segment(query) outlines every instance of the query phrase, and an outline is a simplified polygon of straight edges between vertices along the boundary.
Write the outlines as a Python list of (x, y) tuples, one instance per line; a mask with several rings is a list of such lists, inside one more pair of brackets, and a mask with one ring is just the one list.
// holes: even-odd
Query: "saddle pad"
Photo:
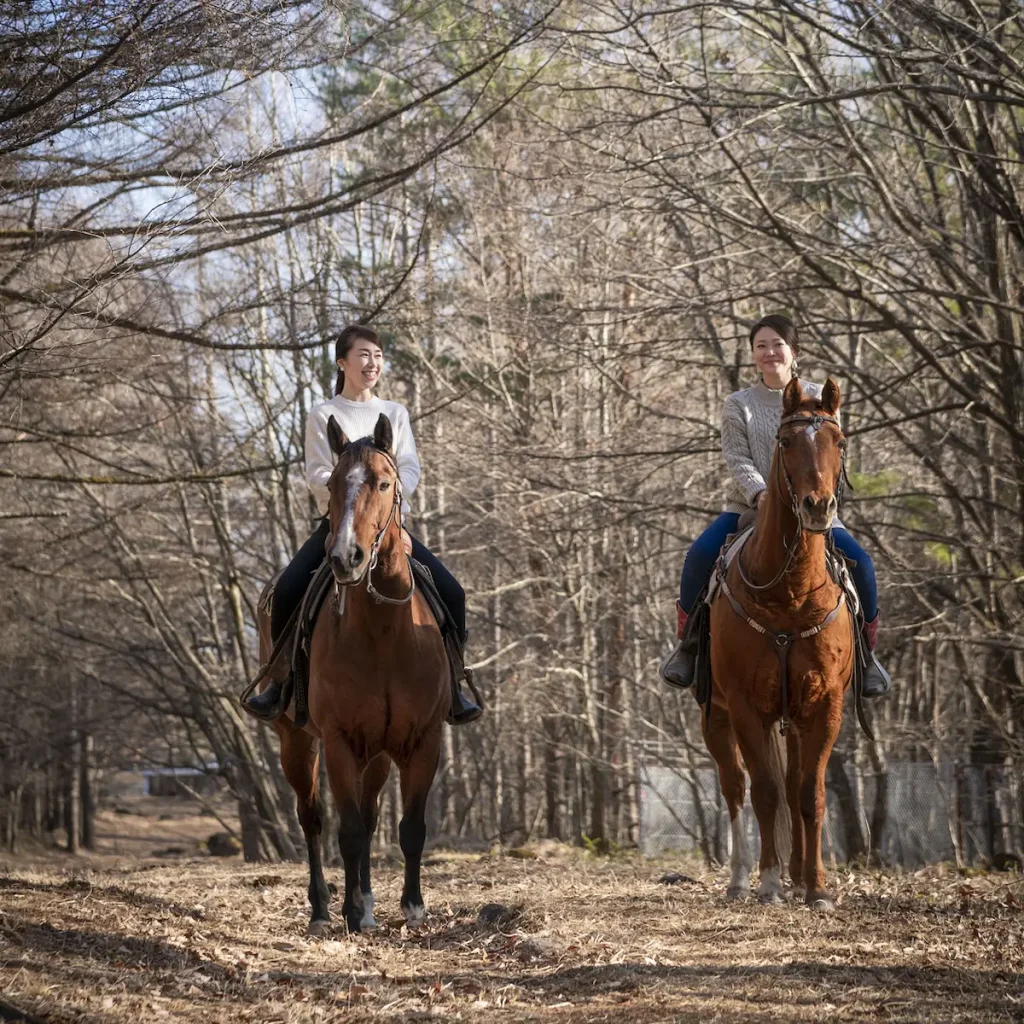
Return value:
[(451, 625), (446, 608), (437, 589), (432, 575), (428, 567), (410, 556), (408, 559), (414, 576), (417, 587), (426, 598), (443, 637)]
[(750, 526), (745, 529), (726, 538), (725, 543), (717, 560), (708, 585), (705, 601), (710, 607), (719, 589), (721, 579), (749, 537), (753, 533), (754, 527)]

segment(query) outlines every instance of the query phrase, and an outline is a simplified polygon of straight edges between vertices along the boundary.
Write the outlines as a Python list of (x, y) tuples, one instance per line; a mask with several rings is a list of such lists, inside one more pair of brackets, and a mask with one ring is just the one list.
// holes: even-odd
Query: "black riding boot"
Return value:
[(695, 673), (696, 657), (695, 643), (692, 639), (688, 638), (683, 640), (679, 640), (673, 650), (660, 666), (660, 675), (665, 682), (676, 688), (684, 689), (693, 685)]
[(667, 658), (662, 662), (659, 672), (663, 680), (673, 687), (683, 689), (690, 687), (694, 683), (698, 637), (685, 635), (689, 614), (682, 609), (677, 600), (677, 632), (678, 642)]
[(284, 699), (285, 687), (283, 683), (273, 679), (261, 693), (251, 695), (243, 704), (244, 709), (254, 716), (262, 720), (271, 721), (281, 716), (285, 710), (285, 704)]
[(864, 696), (869, 698), (883, 696), (888, 693), (891, 686), (891, 677), (875, 656), (874, 652), (870, 652), (869, 659), (865, 667), (862, 691)]
[(452, 709), (448, 720), (450, 724), (455, 725), (467, 724), (476, 720), (483, 714), (483, 709), (473, 701), (469, 699), (462, 693), (460, 685), (453, 679), (451, 688), (452, 692)]
[[(451, 710), (448, 720), (449, 724), (456, 725), (463, 725), (477, 720), (483, 713), (483, 708), (462, 693), (460, 682), (456, 677), (456, 673), (451, 672)], [(460, 638), (463, 649), (468, 639), (468, 631)], [(471, 679), (471, 670), (463, 667), (466, 678)]]
[(877, 612), (875, 618), (869, 622), (864, 622), (863, 633), (870, 654), (864, 673), (862, 692), (865, 697), (876, 697), (883, 696), (888, 693), (891, 686), (891, 677), (875, 656), (874, 651), (877, 641), (879, 618)]

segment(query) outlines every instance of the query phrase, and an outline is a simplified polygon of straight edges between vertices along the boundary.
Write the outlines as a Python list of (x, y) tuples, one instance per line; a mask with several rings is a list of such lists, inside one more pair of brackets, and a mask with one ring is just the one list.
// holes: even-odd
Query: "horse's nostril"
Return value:
[(362, 564), (365, 556), (361, 547), (356, 546), (351, 557), (351, 564), (353, 567), (357, 567)]
[(826, 498), (824, 497), (816, 499), (809, 495), (803, 499), (803, 507), (805, 512), (809, 515), (818, 516), (827, 515), (834, 511), (835, 507), (835, 496)]

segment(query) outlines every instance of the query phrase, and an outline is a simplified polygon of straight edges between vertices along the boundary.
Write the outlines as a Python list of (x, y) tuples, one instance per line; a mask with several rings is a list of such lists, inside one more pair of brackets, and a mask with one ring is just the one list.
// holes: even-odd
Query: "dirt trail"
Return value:
[[(332, 1020), (416, 1021), (438, 1018), (472, 1021), (646, 1022), (857, 1021), (935, 1022), (1024, 1020), (1024, 883), (1012, 875), (962, 877), (947, 869), (904, 875), (830, 873), (841, 904), (836, 915), (821, 918), (795, 903), (775, 907), (725, 901), (724, 877), (684, 864), (625, 858), (601, 860), (554, 846), (535, 859), (433, 853), (424, 872), (429, 918), (423, 930), (409, 935), (399, 919), (400, 870), (394, 862), (377, 866), (375, 885), (380, 928), (374, 935), (347, 937), (340, 924), (325, 938), (307, 939), (306, 872), (298, 865), (253, 866), (204, 858), (172, 863), (105, 860), (88, 869), (67, 860), (0, 861), (0, 989), (8, 1000), (49, 1021), (118, 1024), (170, 1020), (212, 1024), (243, 1021), (278, 1024)], [(478, 924), (479, 909), (490, 902), (510, 907), (513, 917), (496, 927)], [(657, 880), (666, 869), (686, 870), (695, 880), (665, 886)]]

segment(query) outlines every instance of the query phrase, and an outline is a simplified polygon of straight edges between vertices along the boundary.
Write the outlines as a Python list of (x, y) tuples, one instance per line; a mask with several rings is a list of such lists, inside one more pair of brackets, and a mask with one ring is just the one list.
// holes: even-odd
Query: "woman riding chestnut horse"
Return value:
[[(691, 545), (683, 565), (677, 609), (677, 644), (661, 666), (662, 678), (673, 687), (686, 688), (693, 684), (696, 658), (696, 637), (684, 637), (685, 625), (710, 577), (714, 563), (727, 536), (736, 532), (741, 513), (763, 506), (781, 417), (784, 389), (796, 376), (799, 347), (797, 327), (785, 316), (768, 315), (756, 322), (748, 335), (753, 357), (761, 379), (756, 385), (729, 395), (724, 403), (721, 435), (723, 452), (732, 478), (727, 508)], [(851, 562), (851, 572), (864, 612), (864, 631), (868, 648), (874, 651), (878, 630), (877, 582), (871, 558), (836, 518), (830, 530), (835, 545)], [(889, 692), (890, 677), (872, 653), (863, 682), (864, 697), (877, 697)], [(800, 379), (803, 396), (820, 398), (822, 385)]]
[(786, 860), (795, 890), (802, 890), (810, 908), (821, 911), (833, 909), (821, 856), (821, 839), (826, 807), (825, 769), (841, 726), (845, 692), (853, 677), (856, 658), (854, 620), (844, 567), (832, 561), (827, 537), (836, 517), (843, 479), (846, 443), (838, 417), (841, 398), (838, 384), (829, 378), (818, 397), (805, 394), (798, 378), (786, 384), (764, 499), (752, 531), (741, 535), (724, 574), (720, 574), (710, 609), (711, 703), (702, 719), (703, 736), (716, 764), (732, 827), (730, 898), (748, 896), (752, 862), (742, 822), (746, 770), (750, 776), (750, 794), (761, 837), (759, 898), (766, 903), (782, 903), (781, 872)]
[[(391, 424), (393, 456), (403, 488), (402, 516), (409, 516), (408, 500), (420, 479), (420, 465), (407, 410), (399, 403), (380, 399), (372, 393), (383, 373), (383, 352), (381, 340), (375, 329), (362, 325), (351, 325), (342, 330), (336, 342), (337, 377), (334, 397), (314, 408), (307, 420), (305, 435), (306, 480), (322, 516), (316, 528), (278, 578), (273, 591), (270, 629), (272, 642), (276, 645), (304, 596), (309, 583), (325, 557), (325, 543), (330, 532), (328, 484), (335, 466), (335, 457), (330, 448), (327, 426), (332, 416), (348, 439), (355, 441), (372, 435), (381, 414), (387, 417)], [(465, 594), (457, 580), (433, 553), (403, 528), (402, 539), (406, 549), (418, 561), (427, 566), (464, 645), (467, 637)], [(287, 677), (272, 679), (263, 691), (247, 698), (243, 705), (252, 715), (271, 721), (283, 713), (282, 696), (287, 690)], [(458, 725), (474, 721), (483, 713), (481, 708), (463, 695), (457, 681), (453, 676), (450, 723)]]

